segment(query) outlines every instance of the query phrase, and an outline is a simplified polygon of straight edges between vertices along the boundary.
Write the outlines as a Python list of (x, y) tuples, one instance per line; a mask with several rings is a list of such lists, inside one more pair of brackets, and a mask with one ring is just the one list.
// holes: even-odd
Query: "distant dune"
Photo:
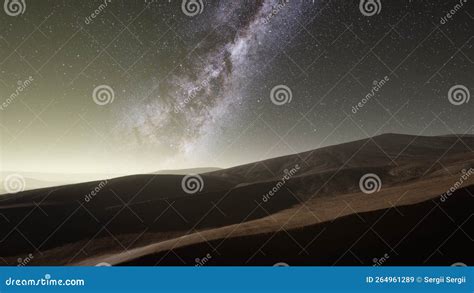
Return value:
[(7, 176), (12, 174), (19, 175), (23, 178), (24, 182), (23, 186), (25, 190), (30, 190), (51, 187), (55, 187), (63, 185), (82, 183), (80, 182), (94, 181), (98, 179), (112, 178), (121, 176), (116, 174), (95, 174), (73, 173), (64, 174), (64, 173), (33, 172), (24, 172), (8, 171), (0, 172), (0, 201), (2, 194), (7, 194), (8, 192), (4, 187), (5, 180)]
[[(474, 179), (470, 172), (474, 166), (474, 136), (443, 136), (433, 137), (388, 134), (380, 136), (221, 170), (197, 169), (175, 175), (152, 174), (131, 176), (24, 192), (4, 197), (0, 204), (0, 252), (5, 265), (17, 265), (17, 259), (32, 253), (31, 265), (94, 265), (105, 262), (114, 265), (201, 265), (205, 257), (207, 265), (272, 265), (278, 262), (285, 262), (291, 265), (380, 265), (381, 260), (386, 265), (449, 265), (455, 262), (469, 263), (473, 259), (472, 244), (474, 237), (472, 227)], [(190, 173), (200, 174), (201, 184), (195, 193), (186, 192), (182, 185), (184, 176)], [(366, 176), (375, 180), (359, 185)], [(445, 194), (452, 187), (453, 193)]]
[[(44, 188), (58, 186), (64, 185), (69, 183), (70, 182), (58, 181), (46, 181), (34, 179), (33, 178), (23, 177), (25, 190), (30, 190)], [(7, 194), (9, 191), (5, 189), (5, 179), (2, 178), (0, 181), (0, 199), (1, 201), (2, 194)]]
[(152, 173), (155, 174), (159, 174), (178, 175), (199, 174), (202, 174), (216, 171), (221, 170), (221, 168), (211, 167), (204, 167), (200, 168), (183, 169), (171, 170), (162, 170)]

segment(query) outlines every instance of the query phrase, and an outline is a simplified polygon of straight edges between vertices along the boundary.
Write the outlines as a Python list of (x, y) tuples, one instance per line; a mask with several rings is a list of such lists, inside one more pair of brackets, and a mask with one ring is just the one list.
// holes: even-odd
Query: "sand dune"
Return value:
[[(425, 253), (432, 253), (431, 246), (444, 241), (456, 228), (472, 222), (472, 188), (474, 177), (469, 176), (457, 187), (458, 191), (443, 203), (439, 197), (459, 181), (464, 171), (474, 167), (474, 136), (462, 136), (419, 137), (406, 135), (387, 134), (376, 137), (202, 174), (203, 189), (195, 194), (188, 194), (181, 187), (183, 175), (139, 175), (30, 191), (4, 197), (0, 204), (0, 238), (1, 255), (7, 265), (15, 265), (19, 257), (31, 253), (35, 256), (31, 265), (94, 265), (98, 263), (146, 265), (162, 264), (195, 265), (195, 258), (202, 258), (209, 253), (214, 256), (212, 264), (265, 265), (284, 260), (293, 264), (369, 264), (369, 260), (389, 253), (394, 264), (436, 264), (456, 258), (467, 258), (472, 252), (464, 246), (472, 243), (473, 235), (468, 226), (458, 231), (469, 236), (455, 252), (445, 252), (442, 258), (434, 247), (436, 257), (429, 258), (423, 254), (416, 258), (410, 253), (426, 245)], [(392, 247), (415, 226), (434, 203), (436, 209), (425, 220), (433, 222), (421, 232), (416, 232), (416, 241), (403, 241), (397, 246), (406, 248), (398, 250)], [(376, 174), (381, 180), (381, 190), (368, 195), (360, 191), (359, 179), (367, 173)], [(365, 237), (357, 242), (365, 248), (347, 250), (367, 228), (373, 229), (372, 224), (386, 227), (367, 232), (380, 237)], [(278, 190), (269, 197), (269, 190)]]
[(200, 168), (181, 169), (173, 170), (162, 170), (152, 173), (154, 174), (158, 174), (177, 175), (198, 174), (202, 174), (216, 171), (221, 170), (220, 168), (212, 167), (204, 167)]

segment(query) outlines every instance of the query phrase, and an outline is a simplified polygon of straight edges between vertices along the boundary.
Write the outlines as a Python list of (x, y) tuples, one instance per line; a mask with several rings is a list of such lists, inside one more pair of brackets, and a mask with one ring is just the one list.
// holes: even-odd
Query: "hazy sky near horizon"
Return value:
[(5, 6), (0, 15), (0, 112), (1, 170), (23, 172), (101, 173), (126, 174), (204, 166), (227, 167), (389, 132), (425, 135), (474, 133), (473, 101), (468, 101), (474, 90), (473, 3), (454, 1), (368, 1), (375, 3), (375, 12), (355, 1), (287, 1), (167, 1), (79, 1), (25, 0), (17, 13), (14, 6)]

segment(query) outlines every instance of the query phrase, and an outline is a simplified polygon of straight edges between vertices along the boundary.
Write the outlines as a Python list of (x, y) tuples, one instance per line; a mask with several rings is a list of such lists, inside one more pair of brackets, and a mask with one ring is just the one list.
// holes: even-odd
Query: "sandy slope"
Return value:
[[(146, 256), (199, 243), (207, 242), (232, 238), (238, 238), (243, 236), (258, 235), (280, 231), (291, 231), (321, 223), (330, 222), (344, 216), (373, 211), (380, 211), (392, 206), (402, 207), (403, 206), (412, 205), (431, 200), (439, 200), (441, 195), (446, 191), (446, 187), (459, 179), (455, 177), (447, 177), (442, 180), (438, 178), (385, 189), (378, 193), (369, 195), (361, 193), (342, 195), (332, 199), (318, 198), (260, 219), (199, 232), (188, 235), (178, 237), (174, 239), (160, 242), (130, 250), (123, 253), (116, 253), (86, 260), (78, 263), (80, 265), (94, 265), (100, 262), (106, 262), (112, 264), (119, 264), (125, 262), (132, 262), (137, 259), (142, 259)], [(464, 185), (474, 184), (474, 177)], [(196, 258), (200, 255), (196, 252)]]
[[(302, 153), (203, 174), (204, 189), (195, 195), (186, 194), (181, 187), (182, 175), (140, 175), (123, 177), (102, 182), (93, 182), (25, 192), (4, 198), (0, 203), (0, 222), (0, 252), (7, 264), (16, 264), (16, 258), (29, 253), (35, 253), (33, 264), (67, 264), (94, 265), (101, 262), (141, 264), (149, 255), (152, 260), (161, 253), (167, 254), (173, 250), (225, 239), (238, 241), (239, 237), (272, 234), (277, 231), (293, 234), (305, 227), (331, 223), (341, 217), (388, 209), (394, 206), (407, 206), (436, 199), (459, 180), (462, 170), (474, 167), (474, 138), (470, 136), (462, 137), (419, 137), (391, 134)], [(359, 192), (359, 178), (367, 173), (376, 173), (383, 182), (381, 191), (370, 195)], [(298, 170), (269, 201), (263, 201), (263, 196), (280, 183), (283, 175), (298, 164)], [(99, 192), (91, 198), (91, 191), (99, 187)], [(232, 246), (236, 255), (240, 255), (237, 246)], [(474, 183), (471, 176), (464, 186)], [(185, 250), (192, 255), (192, 250)]]

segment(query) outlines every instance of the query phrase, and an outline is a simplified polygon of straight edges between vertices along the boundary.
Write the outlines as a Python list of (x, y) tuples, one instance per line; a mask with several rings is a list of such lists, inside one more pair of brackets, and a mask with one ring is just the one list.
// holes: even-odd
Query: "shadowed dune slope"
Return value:
[(196, 258), (211, 257), (205, 265), (272, 265), (282, 262), (292, 265), (431, 265), (445, 266), (460, 262), (471, 265), (474, 258), (473, 242), (474, 236), (474, 219), (472, 207), (474, 206), (474, 187), (458, 190), (448, 201), (442, 203), (439, 199), (426, 201), (414, 205), (391, 208), (341, 217), (333, 221), (294, 229), (256, 235), (235, 237), (204, 242), (144, 256), (122, 263), (124, 265), (197, 265)]
[[(106, 260), (114, 264), (131, 263), (148, 255), (158, 255), (174, 249), (225, 239), (231, 231), (230, 239), (273, 233), (283, 227), (287, 230), (311, 229), (342, 217), (388, 209), (394, 206), (406, 206), (428, 201), (441, 195), (455, 183), (465, 171), (474, 166), (474, 138), (470, 136), (450, 136), (428, 137), (389, 134), (357, 141), (202, 174), (203, 189), (195, 194), (188, 194), (182, 188), (183, 175), (137, 175), (99, 181), (26, 191), (18, 194), (0, 196), (0, 256), (9, 264), (15, 264), (15, 259), (32, 252), (36, 256), (33, 264), (92, 264)], [(380, 192), (369, 195), (361, 193), (358, 180), (366, 173), (373, 173), (380, 177), (382, 185)], [(282, 177), (296, 166), (297, 170), (282, 184)], [(276, 194), (269, 199), (263, 198), (271, 190), (276, 190)], [(473, 184), (473, 178), (469, 178), (462, 186)]]

